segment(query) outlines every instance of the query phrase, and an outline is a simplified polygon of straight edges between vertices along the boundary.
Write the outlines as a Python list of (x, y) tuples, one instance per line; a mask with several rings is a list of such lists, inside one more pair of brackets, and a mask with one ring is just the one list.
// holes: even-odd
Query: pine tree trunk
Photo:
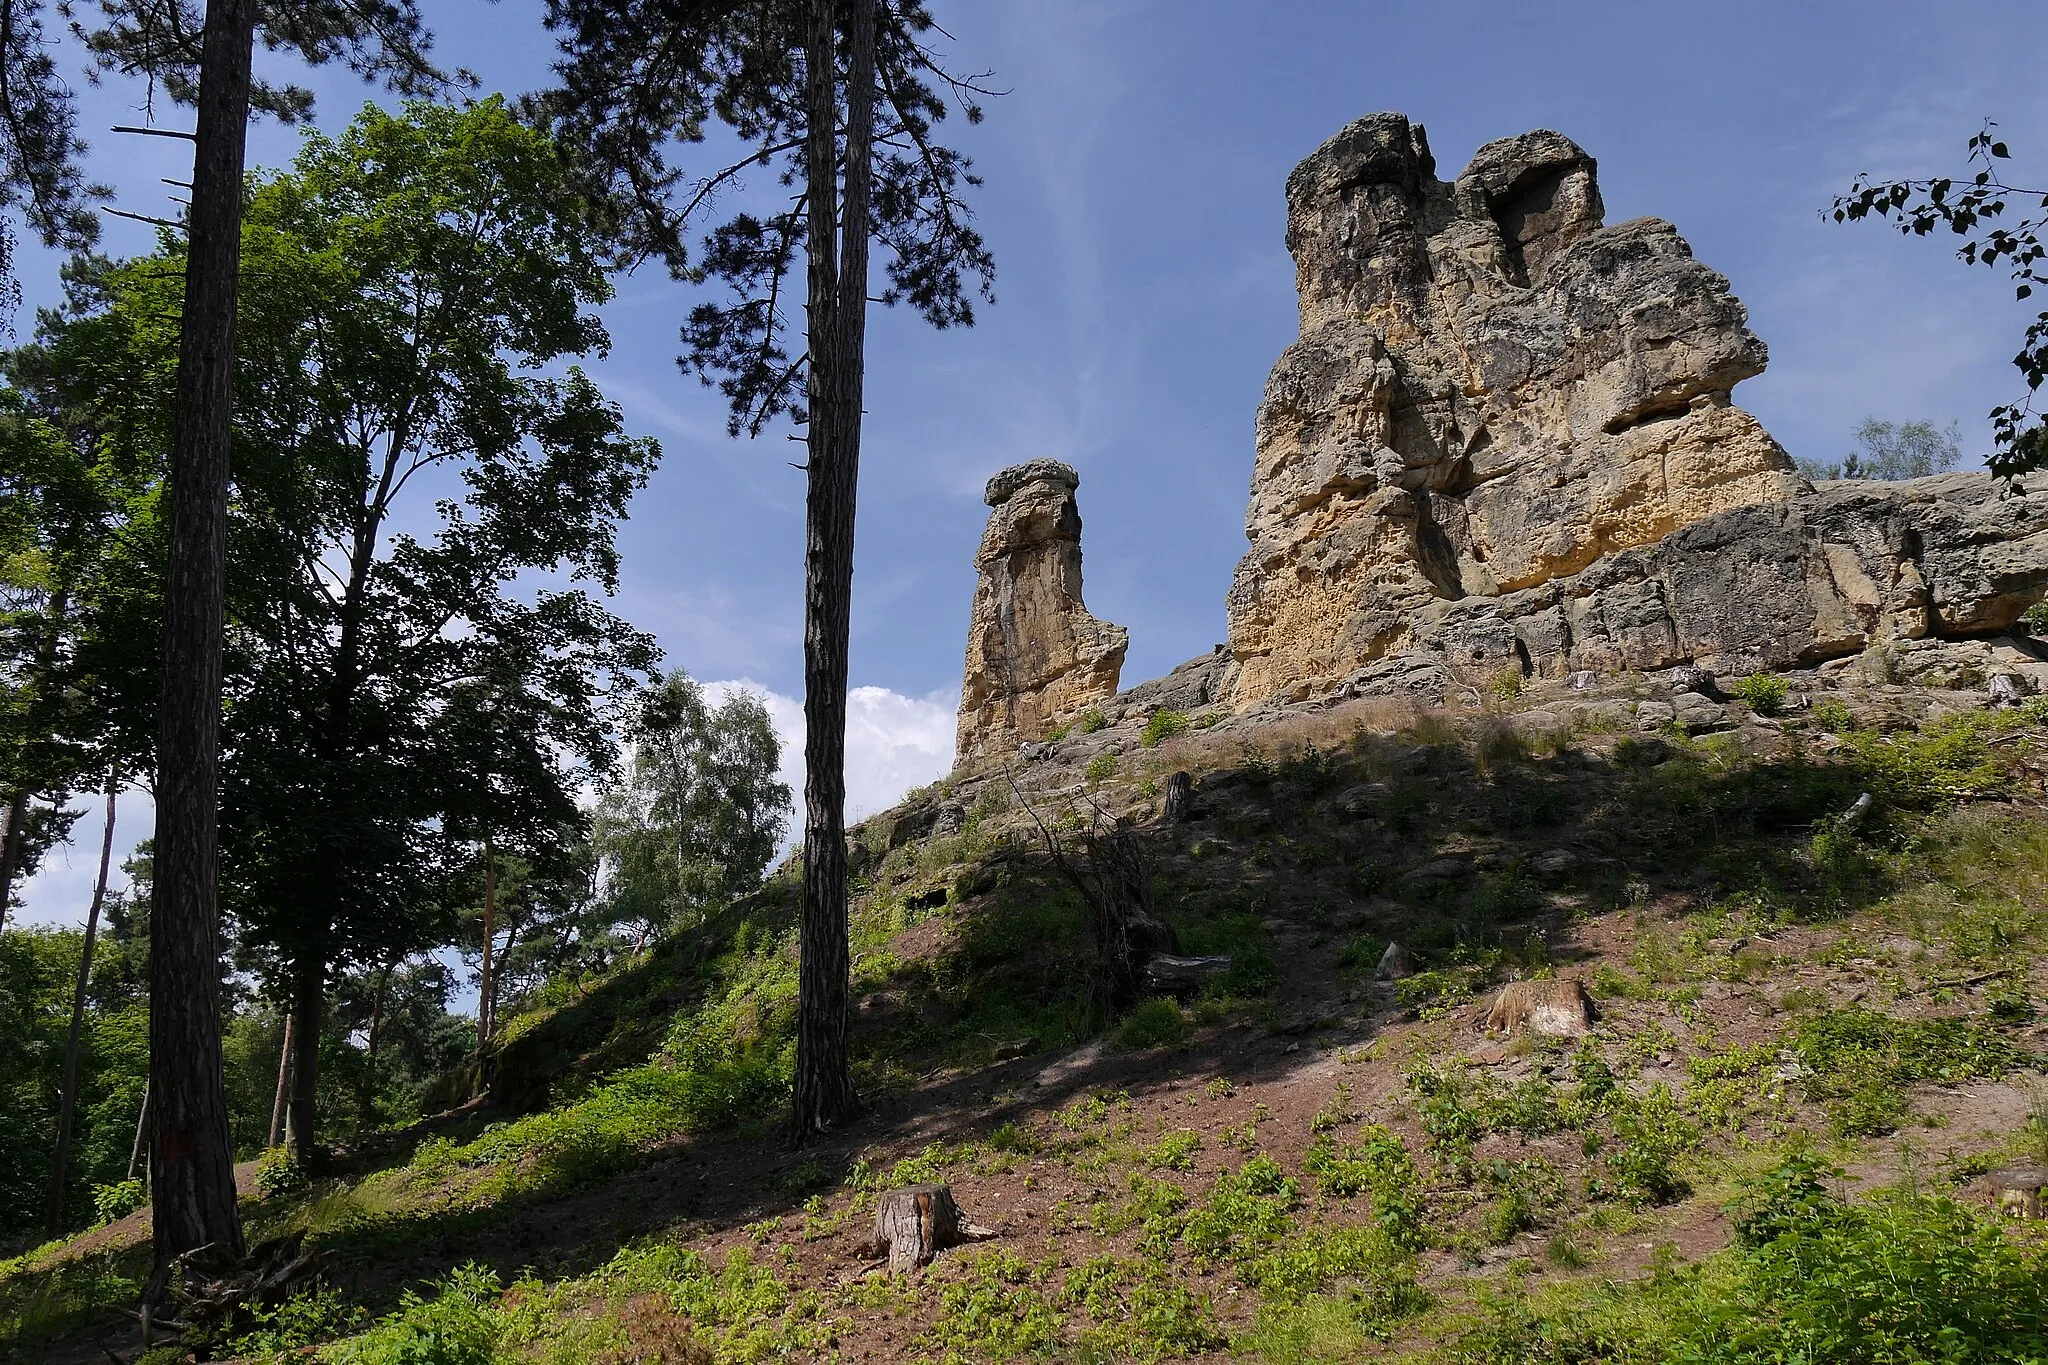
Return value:
[(494, 1023), (493, 1015), (494, 993), (493, 953), (495, 928), (496, 867), (493, 842), (487, 835), (484, 846), (484, 883), (483, 926), (479, 1002), (478, 1050), (480, 1058), (488, 1044)]
[(143, 1297), (147, 1309), (161, 1304), (176, 1255), (210, 1243), (243, 1255), (222, 1074), (217, 860), (224, 571), (241, 218), (255, 0), (209, 0), (204, 26), (170, 490), (170, 550), (165, 589), (166, 628), (159, 728), (150, 1001), (154, 1267)]
[(46, 1214), (47, 1229), (52, 1238), (62, 1233), (66, 1174), (77, 1093), (77, 1073), (81, 1036), (99, 918), (107, 884), (116, 813), (116, 783), (109, 779), (103, 842), (95, 885), (90, 903), (63, 1064), (59, 1109)]
[(324, 1022), (326, 965), (322, 956), (310, 951), (308, 956), (295, 965), (294, 1031), (288, 1138), (300, 1170), (310, 1175), (320, 1170), (325, 1156), (317, 1142), (317, 1103), (318, 1051)]
[(273, 1106), (265, 1150), (274, 1149), (282, 1139), (289, 1092), (288, 1083), (290, 1075), (294, 1036), (295, 1013), (288, 1007), (285, 1013)]
[(363, 1081), (358, 1096), (358, 1128), (367, 1128), (374, 1117), (373, 1110), (377, 1088), (376, 1070), (381, 1039), (381, 1024), (387, 997), (389, 984), (397, 959), (386, 961), (380, 971), (367, 1032)]
[(851, 0), (847, 6), (848, 68), (845, 212), (837, 201), (836, 0), (814, 0), (807, 46), (808, 337), (809, 355), (805, 634), (806, 818), (800, 949), (798, 1053), (793, 1091), (793, 1139), (800, 1143), (845, 1121), (857, 1108), (847, 1058), (848, 949), (844, 817), (844, 745), (855, 518), (860, 442), (874, 68), (874, 0)]

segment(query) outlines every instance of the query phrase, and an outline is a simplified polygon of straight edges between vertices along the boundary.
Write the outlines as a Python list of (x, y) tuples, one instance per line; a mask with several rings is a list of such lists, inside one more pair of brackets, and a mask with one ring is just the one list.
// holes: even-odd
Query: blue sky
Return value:
[[(1392, 108), (1424, 123), (1446, 178), (1484, 141), (1542, 126), (1564, 131), (1597, 157), (1610, 222), (1648, 213), (1675, 221), (1701, 259), (1728, 276), (1772, 354), (1769, 371), (1736, 392), (1795, 455), (1839, 457), (1861, 418), (1958, 420), (1973, 457), (1989, 442), (1985, 411), (2016, 394), (2012, 355), (2026, 318), (1998, 277), (1955, 263), (1946, 244), (1824, 222), (1819, 210), (1860, 171), (1896, 175), (1959, 171), (1964, 139), (1994, 117), (2035, 184), (2048, 182), (2048, 48), (2037, 4), (1770, 3), (1384, 4), (1170, 0), (933, 0), (959, 66), (1005, 90), (980, 128), (952, 127), (988, 181), (976, 202), (998, 265), (997, 300), (972, 331), (935, 334), (901, 313), (873, 316), (852, 657), (856, 732), (849, 772), (857, 806), (869, 810), (947, 767), (986, 475), (1009, 463), (1049, 455), (1080, 468), (1089, 608), (1131, 629), (1126, 684), (1156, 675), (1224, 638), (1223, 595), (1241, 550), (1254, 409), (1272, 361), (1295, 334), (1292, 266), (1282, 246), (1282, 182), (1293, 164), (1353, 117)], [(784, 440), (727, 441), (719, 401), (672, 365), (688, 291), (654, 270), (623, 280), (607, 313), (615, 349), (591, 368), (637, 430), (662, 440), (666, 459), (625, 529), (622, 614), (661, 638), (673, 666), (762, 689), (792, 737), (801, 678), (801, 481)], [(444, 58), (513, 93), (543, 82), (551, 53), (536, 0), (424, 0)], [(134, 90), (83, 90), (97, 173), (117, 184), (127, 209), (163, 212), (162, 176), (184, 178), (182, 143), (105, 135), (106, 124), (135, 121)], [(77, 919), (91, 859), (79, 852), (56, 861), (28, 890), (30, 920)], [(370, 93), (340, 73), (313, 73), (323, 126), (344, 122)], [(254, 132), (252, 162), (288, 160), (297, 134), (271, 125)], [(29, 305), (52, 298), (55, 261), (22, 253)], [(109, 246), (145, 250), (148, 230), (116, 222)], [(146, 832), (146, 804), (135, 801), (121, 840)]]

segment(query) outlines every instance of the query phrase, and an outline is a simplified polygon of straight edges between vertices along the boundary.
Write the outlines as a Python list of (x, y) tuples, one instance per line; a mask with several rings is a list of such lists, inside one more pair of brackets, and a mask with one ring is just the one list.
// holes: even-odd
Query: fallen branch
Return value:
[(1971, 987), (1992, 980), (2019, 974), (2022, 968), (2015, 966), (1954, 980), (1930, 983), (1919, 988), (1901, 993), (1900, 999), (1944, 989)]

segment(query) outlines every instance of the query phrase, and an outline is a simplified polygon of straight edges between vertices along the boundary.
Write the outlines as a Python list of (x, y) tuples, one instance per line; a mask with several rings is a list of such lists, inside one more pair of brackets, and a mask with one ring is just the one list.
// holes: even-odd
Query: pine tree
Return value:
[[(683, 326), (680, 366), (726, 396), (731, 434), (757, 436), (784, 415), (807, 429), (805, 633), (806, 788), (798, 1042), (792, 1135), (800, 1143), (845, 1121), (857, 1106), (846, 1054), (848, 952), (844, 823), (846, 686), (871, 240), (885, 250), (883, 304), (908, 303), (936, 327), (973, 324), (973, 292), (989, 297), (994, 264), (962, 197), (976, 183), (968, 159), (934, 137), (954, 98), (974, 123), (984, 87), (946, 71), (926, 41), (938, 28), (919, 0), (765, 0), (710, 6), (691, 0), (550, 0), (547, 24), (561, 36), (560, 88), (534, 100), (531, 111), (573, 149), (614, 212), (624, 263), (661, 258), (678, 280), (725, 286), (729, 294), (694, 306)], [(675, 146), (699, 145), (716, 123), (749, 147), (745, 157), (696, 177), (668, 161)], [(724, 195), (761, 170), (792, 190), (785, 207), (765, 215), (742, 210), (715, 222)], [(804, 348), (793, 357), (792, 270), (800, 252), (806, 260)]]

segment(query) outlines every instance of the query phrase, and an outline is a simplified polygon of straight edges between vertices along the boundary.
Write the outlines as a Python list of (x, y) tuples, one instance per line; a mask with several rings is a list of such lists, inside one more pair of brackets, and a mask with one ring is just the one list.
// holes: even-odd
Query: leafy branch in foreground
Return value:
[[(1833, 200), (1832, 217), (1837, 222), (1852, 222), (1874, 217), (1894, 224), (1901, 233), (1925, 237), (1940, 226), (1965, 239), (1956, 254), (1967, 264), (2007, 268), (2018, 300), (2030, 299), (2036, 286), (2048, 286), (2048, 247), (2041, 238), (2048, 225), (2048, 190), (2028, 189), (2006, 182), (1998, 163), (2010, 159), (2009, 147), (1992, 133), (1996, 125), (1989, 123), (1968, 142), (1968, 161), (1974, 169), (1963, 182), (1948, 177), (1880, 182), (1859, 174), (1846, 194)], [(1993, 475), (2006, 478), (2048, 467), (2048, 425), (2034, 407), (2035, 397), (2048, 374), (2048, 309), (2028, 326), (2022, 348), (2012, 361), (2027, 380), (2027, 395), (2018, 402), (1999, 406), (1991, 411), (1996, 449), (1986, 461)], [(2006, 221), (2007, 207), (2037, 200), (2040, 213)]]

